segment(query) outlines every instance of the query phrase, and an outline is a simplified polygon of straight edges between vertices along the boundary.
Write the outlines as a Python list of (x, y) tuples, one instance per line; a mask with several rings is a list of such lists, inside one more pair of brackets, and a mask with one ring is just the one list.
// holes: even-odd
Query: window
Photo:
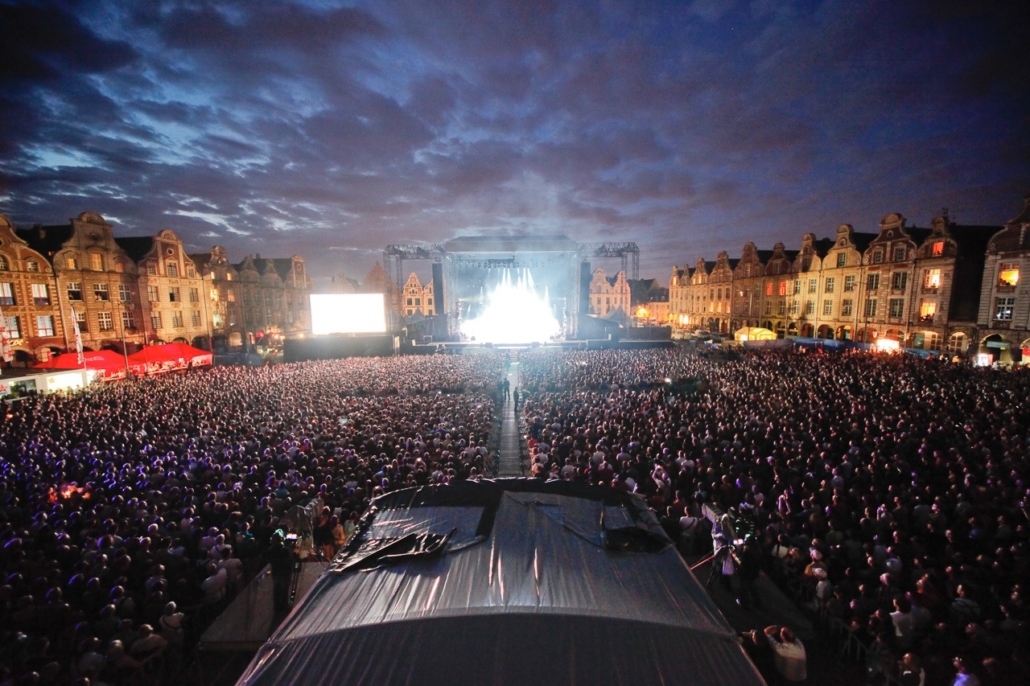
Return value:
[(905, 291), (907, 284), (907, 272), (895, 272), (892, 274), (891, 289), (899, 291)]
[(932, 244), (932, 249), (931, 253), (933, 257), (939, 257), (944, 255), (944, 241), (937, 241)]
[(874, 250), (872, 257), (872, 264), (879, 264), (883, 262), (883, 250)]
[(924, 287), (928, 289), (935, 289), (940, 287), (941, 277), (941, 269), (928, 269), (924, 271)]
[(236, 299), (235, 294), (235, 290), (231, 288), (230, 287), (227, 291), (227, 300), (230, 302), (235, 302)]
[(78, 263), (76, 257), (70, 257), (66, 259), (66, 268), (69, 270), (78, 270)]
[(825, 281), (824, 288), (824, 293), (833, 293), (835, 285), (835, 277), (827, 277)]
[(1004, 263), (999, 266), (998, 287), (1015, 287), (1018, 283), (1019, 279), (1020, 265), (1017, 263)]
[(785, 296), (787, 291), (786, 281), (780, 281), (778, 291), (779, 296)]
[(853, 300), (849, 299), (842, 300), (841, 315), (844, 316), (850, 316), (853, 311)]
[(416, 306), (420, 306), (421, 304), (421, 298), (415, 298), (415, 304)]
[(906, 260), (906, 250), (905, 246), (896, 246), (893, 251), (893, 261), (898, 262)]
[(124, 267), (123, 263), (119, 261), (115, 263), (115, 266), (114, 271), (117, 273), (123, 273), (124, 271)]
[(183, 328), (184, 324), (183, 316), (181, 311), (174, 311), (172, 314), (172, 326), (176, 328)]
[(809, 279), (808, 286), (808, 294), (812, 294), (817, 292), (817, 279)]
[(192, 266), (187, 266), (187, 277), (191, 279), (195, 278), (196, 276), (195, 268)]
[(50, 304), (50, 299), (47, 286), (46, 284), (31, 284), (32, 295), (33, 299), (33, 304), (37, 306), (45, 306)]
[(899, 318), (903, 316), (904, 302), (904, 298), (891, 298), (889, 302), (889, 317), (894, 318)]
[(126, 303), (132, 301), (130, 287), (126, 284), (119, 284), (118, 288), (119, 294), (119, 302)]
[(801, 293), (801, 279), (795, 279), (793, 283), (793, 294), (796, 295)]
[(36, 326), (39, 337), (50, 337), (54, 336), (54, 330), (53, 317), (49, 315), (36, 315)]
[(189, 288), (189, 301), (192, 303), (199, 303), (199, 289), (195, 288)]
[(199, 327), (201, 324), (201, 314), (199, 310), (193, 310), (191, 314), (191, 321), (193, 327)]
[(773, 282), (767, 282), (766, 286), (765, 295), (768, 296), (772, 296), (773, 294), (773, 290), (774, 286)]
[(772, 303), (768, 300), (765, 304), (765, 315), (771, 315), (772, 309)]
[(839, 269), (846, 266), (847, 257), (845, 252), (838, 252), (837, 255), (836, 265)]
[(796, 300), (792, 300), (790, 304), (790, 309), (789, 309), (791, 316), (797, 316), (799, 309), (799, 302)]
[(169, 287), (169, 302), (181, 302), (181, 291), (180, 287)]
[(83, 297), (82, 286), (81, 282), (69, 282), (67, 285), (67, 295), (69, 300), (74, 301), (82, 301)]
[(147, 287), (147, 296), (149, 302), (159, 302), (159, 294), (158, 287), (152, 285)]
[(97, 314), (99, 327), (99, 331), (104, 332), (113, 330), (113, 322), (111, 312), (100, 312)]
[(920, 320), (924, 322), (932, 322), (936, 311), (936, 301), (920, 301)]
[[(407, 298), (406, 305), (411, 306), (414, 304), (412, 298)], [(599, 297), (598, 300), (599, 301), (600, 301)]]
[(157, 268), (156, 264), (152, 262), (148, 262), (146, 266), (146, 270), (147, 274), (152, 276), (157, 275)]
[(26, 260), (26, 270), (29, 272), (39, 272), (39, 263), (34, 260)]
[(855, 289), (855, 285), (856, 277), (853, 275), (849, 275), (845, 277), (844, 284), (844, 292), (853, 292)]
[(14, 288), (12, 283), (0, 283), (0, 305), (5, 306), (12, 306), (16, 304), (14, 292)]
[(4, 317), (7, 335), (9, 339), (14, 339), (21, 338), (20, 323), (20, 318), (17, 316)]
[(172, 277), (178, 277), (178, 264), (173, 261), (168, 261), (166, 264), (166, 272), (167, 276)]
[(1013, 317), (1013, 312), (1015, 301), (1015, 297), (1000, 297), (996, 299), (994, 319), (1000, 321), (1011, 321)]
[(217, 288), (212, 288), (210, 291), (210, 297), (211, 301), (215, 302), (219, 302), (219, 292)]
[(822, 315), (827, 316), (832, 316), (833, 306), (832, 308), (833, 303), (831, 299), (827, 299), (823, 301)]
[(815, 302), (812, 300), (807, 300), (805, 303), (804, 313), (807, 315), (810, 315), (814, 314), (815, 306)]
[(6, 256), (0, 255), (0, 270), (7, 271), (9, 268), (9, 264), (7, 260)]
[(90, 266), (93, 271), (104, 271), (103, 255), (96, 253), (90, 253)]
[(150, 317), (151, 321), (151, 325), (153, 329), (158, 330), (162, 328), (161, 315), (159, 312), (153, 312)]
[(426, 299), (426, 303), (428, 306), (432, 306), (433, 304), (433, 299), (434, 298), (430, 297)]
[(108, 284), (104, 283), (98, 283), (93, 285), (94, 297), (95, 301), (109, 301), (109, 295)]
[(877, 300), (872, 298), (866, 300), (865, 307), (865, 317), (875, 317), (877, 313)]
[(880, 277), (879, 273), (873, 273), (867, 275), (867, 283), (866, 285), (867, 291), (878, 291), (880, 282)]
[(226, 280), (228, 281), (232, 281), (232, 273), (227, 272), (225, 276)]
[(123, 329), (135, 329), (136, 327), (134, 317), (134, 313), (131, 311), (122, 311), (121, 316)]
[(782, 300), (778, 302), (778, 306), (777, 311), (779, 316), (785, 315), (786, 311), (786, 302)]

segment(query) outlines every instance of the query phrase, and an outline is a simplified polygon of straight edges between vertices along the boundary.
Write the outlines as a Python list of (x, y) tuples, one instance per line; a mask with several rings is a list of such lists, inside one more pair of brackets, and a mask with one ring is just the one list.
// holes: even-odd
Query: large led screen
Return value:
[(386, 329), (384, 299), (383, 294), (310, 294), (310, 306), (312, 321), (312, 334), (317, 335), (340, 333), (384, 333)]

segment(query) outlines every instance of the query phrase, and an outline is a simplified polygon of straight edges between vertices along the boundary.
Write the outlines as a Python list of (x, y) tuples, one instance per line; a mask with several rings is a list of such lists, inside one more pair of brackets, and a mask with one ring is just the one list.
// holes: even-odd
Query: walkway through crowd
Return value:
[(526, 475), (526, 457), (521, 449), (519, 419), (515, 409), (515, 403), (513, 399), (516, 391), (520, 393), (519, 384), (518, 361), (512, 361), (508, 368), (506, 379), (512, 392), (504, 398), (501, 413), (501, 433), (498, 458), (498, 477), (517, 477)]

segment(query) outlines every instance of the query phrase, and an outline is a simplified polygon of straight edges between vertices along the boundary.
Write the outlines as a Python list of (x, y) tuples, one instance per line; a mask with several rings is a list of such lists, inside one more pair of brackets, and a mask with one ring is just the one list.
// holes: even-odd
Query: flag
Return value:
[(8, 332), (6, 319), (0, 310), (0, 356), (5, 362), (13, 362), (13, 351), (10, 342), (9, 332)]
[(71, 317), (73, 325), (75, 344), (76, 345), (77, 359), (78, 364), (84, 364), (83, 346), (81, 334), (74, 309), (71, 312)]

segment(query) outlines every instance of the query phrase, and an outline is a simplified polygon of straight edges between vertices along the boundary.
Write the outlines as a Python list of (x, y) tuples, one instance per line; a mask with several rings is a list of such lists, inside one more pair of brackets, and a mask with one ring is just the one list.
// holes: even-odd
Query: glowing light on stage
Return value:
[(561, 328), (551, 309), (546, 287), (542, 296), (538, 293), (529, 270), (515, 270), (515, 280), (511, 279), (513, 270), (506, 269), (499, 284), (487, 294), (484, 309), (480, 317), (462, 322), (461, 330), (463, 334), (480, 342), (521, 344), (547, 341), (559, 334)]

